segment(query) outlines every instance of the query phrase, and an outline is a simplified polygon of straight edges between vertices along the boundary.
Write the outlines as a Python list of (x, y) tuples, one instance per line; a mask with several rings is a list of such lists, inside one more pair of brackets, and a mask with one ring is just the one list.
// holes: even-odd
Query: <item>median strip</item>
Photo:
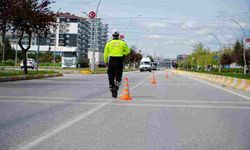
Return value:
[(0, 77), (0, 82), (16, 81), (21, 80), (26, 80), (37, 79), (53, 77), (58, 77), (63, 76), (63, 74), (56, 72), (40, 72), (36, 73), (35, 71), (30, 72), (30, 74), (24, 75), (23, 76), (22, 72), (18, 71), (8, 71), (4, 72), (1, 72)]
[(246, 79), (241, 79), (232, 77), (228, 77), (219, 75), (208, 74), (204, 73), (197, 73), (193, 72), (177, 71), (183, 74), (189, 75), (193, 77), (208, 81), (209, 82), (220, 85), (224, 87), (228, 87), (244, 91), (246, 91), (250, 92), (250, 80)]

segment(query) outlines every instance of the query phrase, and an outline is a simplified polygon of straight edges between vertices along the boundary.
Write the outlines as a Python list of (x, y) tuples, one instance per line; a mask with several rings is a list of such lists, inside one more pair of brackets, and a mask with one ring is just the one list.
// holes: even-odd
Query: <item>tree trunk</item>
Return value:
[(22, 53), (24, 58), (23, 57), (23, 62), (24, 74), (28, 74), (27, 65), (27, 58), (26, 54), (29, 49), (30, 49), (31, 43), (32, 33), (30, 32), (27, 33), (29, 38), (28, 37), (29, 40), (27, 49), (26, 47), (25, 49), (22, 43), (23, 35), (24, 35), (24, 31), (23, 30), (19, 39), (19, 42), (18, 43), (21, 49), (22, 49)]
[(27, 63), (27, 55), (26, 54), (27, 52), (23, 50), (22, 52), (23, 56), (23, 62), (24, 74), (28, 74)]
[(6, 30), (6, 26), (5, 25), (1, 28), (3, 28), (2, 31), (2, 56), (3, 54), (2, 59), (2, 70), (4, 70), (5, 54), (5, 42)]

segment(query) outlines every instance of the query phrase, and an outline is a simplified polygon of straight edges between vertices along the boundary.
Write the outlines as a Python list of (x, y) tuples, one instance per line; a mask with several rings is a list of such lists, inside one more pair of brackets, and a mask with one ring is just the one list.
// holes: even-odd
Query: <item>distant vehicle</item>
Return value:
[(152, 63), (149, 57), (146, 57), (142, 58), (139, 68), (140, 70), (140, 72), (147, 71), (151, 72), (152, 70)]
[[(34, 59), (28, 58), (27, 59), (27, 68), (35, 69), (37, 66), (37, 64)], [(23, 64), (23, 60), (21, 60), (20, 67), (22, 70), (24, 68)]]
[(157, 70), (157, 65), (159, 65), (155, 62), (152, 62), (152, 70)]
[(64, 52), (62, 58), (62, 68), (76, 68), (77, 61), (77, 57), (76, 52)]

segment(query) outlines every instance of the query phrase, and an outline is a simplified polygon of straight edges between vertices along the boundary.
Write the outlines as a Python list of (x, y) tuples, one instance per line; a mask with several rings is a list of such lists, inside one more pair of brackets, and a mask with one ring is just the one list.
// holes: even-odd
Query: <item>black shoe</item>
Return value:
[(112, 91), (112, 96), (113, 98), (117, 98), (118, 94), (118, 92), (116, 91)]
[(116, 81), (115, 84), (115, 89), (118, 91), (121, 84), (121, 83)]

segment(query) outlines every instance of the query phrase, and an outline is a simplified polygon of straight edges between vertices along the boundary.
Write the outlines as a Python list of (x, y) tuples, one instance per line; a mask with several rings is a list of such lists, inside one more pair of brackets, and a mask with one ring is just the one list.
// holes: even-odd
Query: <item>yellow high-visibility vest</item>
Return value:
[(124, 55), (128, 55), (130, 53), (130, 49), (129, 48), (125, 42), (121, 40), (115, 39), (116, 40), (112, 40), (107, 43), (104, 50), (104, 62), (107, 63), (108, 63), (109, 56), (110, 57), (123, 57)]

